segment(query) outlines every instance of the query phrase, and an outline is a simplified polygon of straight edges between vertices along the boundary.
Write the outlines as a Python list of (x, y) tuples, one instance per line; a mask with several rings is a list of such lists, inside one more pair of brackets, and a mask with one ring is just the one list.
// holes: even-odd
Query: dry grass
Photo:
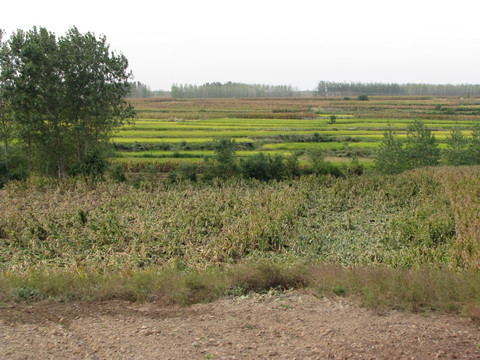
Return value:
[(262, 259), (253, 259), (239, 264), (210, 268), (201, 271), (192, 269), (179, 270), (174, 267), (136, 271), (110, 272), (106, 273), (57, 270), (31, 273), (26, 276), (6, 274), (0, 279), (0, 302), (49, 300), (54, 301), (121, 299), (131, 301), (157, 301), (167, 304), (189, 305), (200, 302), (209, 302), (225, 296), (247, 296), (251, 292), (280, 291), (290, 289), (303, 289), (321, 297), (347, 296), (361, 305), (381, 311), (391, 309), (418, 312), (427, 312), (436, 311), (462, 314), (480, 322), (480, 273), (473, 271), (456, 272), (448, 269), (437, 269), (425, 268), (416, 270), (358, 266), (344, 267), (335, 264), (298, 262), (294, 264)]

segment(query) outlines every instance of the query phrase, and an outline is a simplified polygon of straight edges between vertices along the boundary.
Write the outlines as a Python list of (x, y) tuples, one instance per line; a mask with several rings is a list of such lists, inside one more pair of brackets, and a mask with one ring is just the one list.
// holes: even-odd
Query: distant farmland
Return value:
[(249, 156), (259, 152), (289, 154), (297, 151), (302, 162), (307, 160), (302, 155), (310, 149), (324, 149), (327, 159), (338, 164), (348, 162), (354, 157), (368, 167), (373, 164), (373, 156), (389, 126), (395, 129), (400, 137), (405, 136), (406, 128), (414, 119), (421, 119), (433, 131), (441, 146), (455, 124), (460, 125), (468, 135), (480, 113), (480, 98), (386, 97), (371, 97), (367, 102), (355, 99), (331, 98), (224, 99), (181, 99), (155, 98), (130, 100), (137, 110), (137, 118), (134, 124), (124, 126), (121, 130), (114, 134), (113, 140), (117, 149), (116, 155), (119, 162), (137, 164), (158, 164), (188, 162), (198, 162), (213, 155), (212, 140), (224, 137), (234, 138), (238, 146), (237, 156)]

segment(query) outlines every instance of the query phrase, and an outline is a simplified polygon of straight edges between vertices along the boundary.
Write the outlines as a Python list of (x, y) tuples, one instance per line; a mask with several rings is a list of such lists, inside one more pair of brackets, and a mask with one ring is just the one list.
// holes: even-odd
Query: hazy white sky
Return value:
[(334, 81), (452, 83), (480, 83), (480, 0), (404, 0), (400, 1), (376, 0), (291, 0), (244, 0), (240, 1), (216, 0), (122, 1), (84, 0), (80, 1), (24, 0), (20, 1), (4, 1), (0, 7), (0, 29), (6, 30), (7, 38), (18, 28), (29, 30), (35, 25), (45, 27), (58, 36), (64, 35), (68, 28), (74, 25), (82, 32), (92, 31), (98, 35), (105, 34), (112, 49), (123, 53), (129, 61), (135, 80), (148, 84), (153, 89), (169, 89), (173, 83), (238, 82), (274, 84), (289, 84), (300, 89), (314, 89), (320, 80)]

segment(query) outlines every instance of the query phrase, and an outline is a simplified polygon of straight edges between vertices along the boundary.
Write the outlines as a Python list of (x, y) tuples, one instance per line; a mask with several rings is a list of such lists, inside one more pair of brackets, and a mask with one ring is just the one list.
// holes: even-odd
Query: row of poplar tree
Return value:
[(322, 97), (335, 96), (348, 96), (371, 95), (398, 96), (480, 96), (480, 84), (415, 84), (409, 83), (405, 84), (391, 83), (382, 83), (342, 82), (320, 81), (317, 87), (314, 91), (314, 95)]
[(206, 83), (202, 85), (182, 84), (173, 84), (171, 88), (171, 98), (236, 98), (279, 97), (290, 97), (294, 96), (294, 90), (291, 85), (274, 85), (248, 84), (232, 82), (223, 83), (217, 82), (212, 83)]
[(104, 36), (97, 37), (92, 32), (82, 33), (75, 27), (70, 28), (64, 36), (58, 37), (44, 28), (35, 27), (28, 31), (18, 30), (8, 39), (1, 39), (4, 33), (0, 30), (0, 139), (3, 144), (1, 160), (4, 177), (13, 173), (13, 167), (19, 167), (20, 160), (11, 158), (21, 150), (25, 171), (28, 176), (32, 171), (49, 175), (57, 174), (61, 179), (76, 169), (81, 169), (99, 155), (112, 132), (133, 116), (133, 109), (124, 99), (130, 88), (128, 62), (124, 56), (111, 51)]

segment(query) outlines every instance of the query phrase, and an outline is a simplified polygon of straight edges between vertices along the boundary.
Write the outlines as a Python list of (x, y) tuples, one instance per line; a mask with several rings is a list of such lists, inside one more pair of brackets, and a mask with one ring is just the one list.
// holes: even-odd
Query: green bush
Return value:
[(17, 180), (25, 180), (28, 176), (27, 164), (27, 160), (25, 154), (24, 149), (19, 146), (9, 146), (8, 158), (0, 156), (0, 187), (4, 186), (8, 181)]
[(468, 148), (469, 139), (464, 136), (457, 123), (451, 131), (450, 136), (447, 137), (446, 142), (448, 148), (443, 150), (442, 155), (442, 162), (448, 165), (468, 165), (472, 163), (472, 160), (470, 156), (470, 152)]
[(124, 168), (119, 164), (117, 164), (113, 166), (110, 171), (110, 178), (115, 181), (118, 182), (126, 182), (127, 180), (124, 170)]
[(322, 149), (314, 148), (316, 149), (311, 149), (307, 152), (307, 156), (308, 156), (312, 164), (312, 169), (313, 173), (318, 173), (320, 168), (323, 166), (324, 162), (325, 155), (323, 150)]
[(297, 177), (301, 175), (301, 171), (298, 159), (299, 154), (297, 153), (292, 153), (292, 154), (286, 157), (285, 160), (285, 177), (289, 178), (293, 178)]
[(108, 163), (107, 159), (106, 152), (97, 148), (92, 151), (88, 152), (86, 156), (80, 161), (73, 165), (70, 171), (70, 175), (74, 176), (78, 175), (82, 175), (87, 177), (91, 177), (95, 179), (102, 179), (104, 174), (108, 167)]
[(213, 173), (214, 177), (225, 178), (232, 177), (238, 173), (238, 168), (236, 160), (236, 144), (235, 140), (228, 138), (223, 138), (219, 139), (215, 139), (212, 144), (214, 149), (214, 163), (211, 169)]
[(180, 176), (182, 180), (188, 180), (192, 182), (197, 182), (198, 178), (198, 174), (199, 170), (197, 165), (193, 163), (183, 163), (179, 166), (178, 171), (178, 173)]
[(407, 127), (407, 138), (405, 142), (405, 151), (407, 164), (408, 168), (412, 168), (438, 165), (440, 157), (440, 150), (434, 134), (432, 134), (431, 130), (426, 127), (423, 121), (419, 120), (414, 120), (414, 122)]
[(395, 174), (400, 173), (407, 169), (407, 163), (406, 154), (403, 148), (403, 142), (397, 136), (390, 124), (388, 130), (384, 133), (384, 137), (378, 150), (375, 154), (375, 167), (380, 173), (387, 174)]
[(271, 180), (272, 176), (270, 172), (270, 156), (267, 156), (262, 152), (242, 160), (240, 164), (241, 168), (242, 176), (245, 178), (252, 178), (265, 181)]

